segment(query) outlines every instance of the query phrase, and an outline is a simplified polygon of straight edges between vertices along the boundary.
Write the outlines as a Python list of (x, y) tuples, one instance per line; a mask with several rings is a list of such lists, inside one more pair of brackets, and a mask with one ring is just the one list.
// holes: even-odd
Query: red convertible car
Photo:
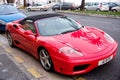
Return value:
[(105, 32), (97, 28), (93, 27), (85, 27), (83, 26), (78, 22), (64, 15), (58, 14), (54, 14), (50, 13), (52, 14), (44, 14), (26, 17), (25, 19), (20, 20), (8, 23), (6, 29), (6, 33), (9, 44), (12, 47), (16, 46), (26, 51), (39, 60), (43, 68), (47, 71), (51, 71), (55, 70), (57, 72), (68, 75), (74, 75), (86, 73), (92, 70), (97, 67), (107, 63), (113, 59), (115, 57), (118, 44), (112, 37)]

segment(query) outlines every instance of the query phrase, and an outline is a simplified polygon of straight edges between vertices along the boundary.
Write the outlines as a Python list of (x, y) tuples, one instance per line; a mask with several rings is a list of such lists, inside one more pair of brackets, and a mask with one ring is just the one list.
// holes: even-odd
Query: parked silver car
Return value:
[(34, 4), (30, 6), (27, 7), (28, 12), (29, 11), (42, 10), (47, 11), (49, 7), (47, 6), (49, 5), (41, 3), (39, 4)]
[(85, 6), (85, 10), (89, 10), (102, 11), (109, 11), (109, 7), (107, 3), (97, 2), (88, 2)]
[(120, 12), (120, 5), (118, 6), (116, 6), (111, 9), (113, 12)]

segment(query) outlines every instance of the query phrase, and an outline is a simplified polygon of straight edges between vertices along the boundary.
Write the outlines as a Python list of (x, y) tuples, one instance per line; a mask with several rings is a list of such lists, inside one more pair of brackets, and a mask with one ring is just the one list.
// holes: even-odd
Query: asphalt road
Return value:
[[(117, 53), (117, 56), (110, 62), (109, 63), (99, 67), (90, 72), (86, 74), (74, 76), (70, 77), (72, 76), (67, 76), (56, 73), (48, 73), (43, 70), (37, 61), (32, 58), (31, 60), (31, 56), (30, 56), (26, 54), (23, 53), (26, 53), (18, 49), (12, 49), (12, 52), (17, 54), (10, 54), (13, 55), (18, 55), (25, 59), (26, 61), (24, 61), (23, 65), (27, 67), (27, 64), (30, 68), (32, 66), (35, 67), (36, 65), (38, 70), (39, 68), (39, 72), (44, 76), (46, 76), (46, 78), (42, 78), (39, 80), (120, 80), (120, 49), (120, 45), (119, 45)], [(93, 26), (99, 28), (103, 30), (109, 34), (119, 43), (120, 43), (120, 19), (116, 18), (110, 18), (100, 17), (86, 16), (70, 14), (63, 14), (66, 15), (78, 21), (85, 26)], [(44, 12), (40, 11), (34, 12), (28, 12), (24, 10), (21, 10), (22, 12), (28, 16), (33, 15), (48, 13), (52, 13), (53, 11), (49, 10), (51, 11)], [(4, 44), (8, 46), (6, 43)], [(31, 63), (28, 63), (29, 61)], [(10, 48), (9, 50), (11, 50)], [(24, 62), (28, 62), (26, 63)]]

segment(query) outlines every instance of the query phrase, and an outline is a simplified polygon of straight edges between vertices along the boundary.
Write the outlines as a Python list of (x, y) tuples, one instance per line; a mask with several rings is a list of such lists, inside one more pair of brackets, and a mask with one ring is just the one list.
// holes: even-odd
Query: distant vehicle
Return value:
[(116, 12), (120, 12), (120, 4), (119, 6), (113, 7), (112, 7), (111, 11)]
[(107, 3), (109, 7), (109, 11), (111, 11), (112, 7), (118, 6), (118, 4), (113, 2), (109, 2)]
[(88, 2), (86, 6), (85, 4), (85, 10), (89, 10), (102, 11), (109, 11), (109, 7), (107, 3), (103, 3), (99, 2), (101, 3), (97, 2), (89, 2), (89, 4)]
[(28, 12), (29, 11), (33, 11), (38, 10), (47, 11), (49, 7), (47, 4), (39, 3), (41, 4), (34, 4), (30, 6), (27, 7)]
[(76, 9), (76, 5), (74, 3), (64, 2), (62, 3), (58, 3), (54, 5), (53, 5), (52, 9), (53, 11), (58, 10), (75, 10)]
[(17, 20), (22, 19), (26, 17), (23, 13), (19, 12), (19, 11), (16, 7), (8, 5), (0, 5), (0, 31), (5, 31), (5, 29), (6, 23), (11, 22)]

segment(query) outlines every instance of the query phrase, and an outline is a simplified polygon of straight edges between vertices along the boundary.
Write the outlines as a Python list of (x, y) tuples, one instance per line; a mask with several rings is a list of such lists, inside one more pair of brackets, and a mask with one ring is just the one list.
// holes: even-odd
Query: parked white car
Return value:
[(103, 3), (99, 2), (101, 3), (97, 2), (88, 2), (86, 6), (85, 4), (85, 10), (89, 10), (102, 11), (109, 11), (109, 7), (107, 3)]
[(41, 3), (39, 4), (33, 4), (32, 6), (28, 6), (27, 9), (29, 11), (42, 10), (47, 11), (49, 7), (47, 4), (43, 4)]
[(116, 6), (111, 9), (113, 12), (120, 12), (120, 5), (118, 6)]

